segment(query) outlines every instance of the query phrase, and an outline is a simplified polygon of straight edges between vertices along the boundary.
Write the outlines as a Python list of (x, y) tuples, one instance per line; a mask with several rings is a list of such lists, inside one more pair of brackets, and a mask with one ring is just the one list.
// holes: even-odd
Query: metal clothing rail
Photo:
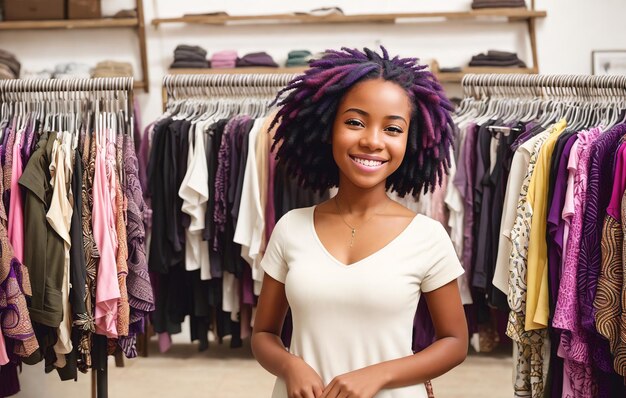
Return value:
[(195, 74), (183, 75), (177, 74), (175, 75), (166, 75), (163, 80), (163, 99), (164, 105), (170, 100), (190, 98), (221, 96), (251, 96), (255, 95), (264, 96), (276, 95), (279, 89), (283, 88), (294, 78), (299, 74), (213, 74), (209, 75), (203, 74)]
[[(133, 109), (133, 77), (113, 77), (109, 78), (73, 79), (16, 79), (0, 80), (0, 102), (21, 101), (28, 95), (31, 101), (43, 101), (49, 99), (46, 95), (53, 95), (52, 100), (61, 101), (74, 99), (74, 93), (93, 93), (99, 96), (106, 97), (117, 92), (126, 93), (124, 99), (128, 101), (129, 106), (128, 111), (132, 113)], [(92, 397), (107, 398), (108, 394), (108, 375), (107, 362), (105, 359), (103, 367), (99, 368), (92, 367)], [(100, 355), (106, 356), (107, 338), (99, 335), (94, 335), (94, 349), (100, 349)]]
[(72, 79), (14, 79), (0, 80), (0, 94), (9, 93), (42, 92), (77, 92), (82, 91), (86, 92), (107, 91), (127, 91), (132, 92), (133, 88), (133, 77), (113, 77), (110, 78)]
[(626, 96), (626, 75), (603, 75), (599, 76), (589, 75), (565, 75), (519, 74), (468, 74), (461, 80), (465, 97), (473, 97), (480, 98), (484, 96), (508, 96), (531, 95), (542, 97), (592, 96)]

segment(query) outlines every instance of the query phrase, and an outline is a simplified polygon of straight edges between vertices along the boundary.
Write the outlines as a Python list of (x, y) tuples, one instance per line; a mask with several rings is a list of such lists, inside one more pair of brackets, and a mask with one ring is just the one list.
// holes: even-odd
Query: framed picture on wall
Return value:
[(592, 75), (626, 75), (626, 50), (597, 50), (592, 52)]

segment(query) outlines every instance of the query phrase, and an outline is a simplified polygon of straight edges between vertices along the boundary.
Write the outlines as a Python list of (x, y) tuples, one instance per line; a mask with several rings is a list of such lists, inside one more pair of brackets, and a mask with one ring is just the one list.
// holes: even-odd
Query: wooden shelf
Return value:
[(146, 89), (147, 87), (145, 81), (141, 80), (134, 80), (134, 85), (133, 83), (134, 89)]
[(456, 12), (395, 13), (389, 14), (363, 14), (316, 16), (305, 14), (279, 14), (257, 15), (190, 15), (174, 18), (156, 18), (152, 20), (152, 24), (157, 27), (161, 24), (174, 23), (207, 24), (214, 25), (239, 24), (307, 24), (356, 23), (398, 23), (434, 19), (454, 20), (491, 19), (502, 19), (510, 21), (521, 21), (547, 17), (547, 12), (518, 8), (496, 8)]
[(87, 19), (65, 20), (43, 20), (21, 21), (0, 21), (0, 31), (19, 30), (19, 31), (34, 30), (65, 29), (91, 29), (114, 28), (131, 28), (137, 33), (142, 75), (142, 80), (135, 81), (134, 88), (139, 89), (143, 89), (147, 94), (149, 91), (149, 74), (147, 56), (147, 50), (143, 6), (143, 0), (135, 0), (137, 13), (137, 17), (131, 18), (109, 18)]
[(139, 26), (139, 22), (138, 18), (104, 18), (100, 19), (88, 19), (66, 20), (52, 20), (30, 21), (4, 21), (0, 22), (0, 30), (30, 30), (53, 29), (88, 29), (111, 28), (135, 28)]

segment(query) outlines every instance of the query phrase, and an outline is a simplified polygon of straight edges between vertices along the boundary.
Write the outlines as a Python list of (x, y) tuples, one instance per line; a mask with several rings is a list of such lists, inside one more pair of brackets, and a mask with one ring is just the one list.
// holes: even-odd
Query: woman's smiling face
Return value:
[(359, 188), (368, 189), (385, 182), (387, 178), (401, 166), (406, 150), (412, 107), (408, 96), (404, 89), (395, 83), (379, 79), (373, 79), (358, 83), (347, 92), (340, 102), (333, 125), (332, 144), (333, 157), (339, 169), (340, 181), (344, 178)]

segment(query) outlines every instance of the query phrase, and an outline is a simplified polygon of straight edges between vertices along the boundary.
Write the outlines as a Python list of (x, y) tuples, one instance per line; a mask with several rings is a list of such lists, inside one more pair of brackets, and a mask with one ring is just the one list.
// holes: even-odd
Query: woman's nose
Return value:
[(364, 131), (359, 143), (363, 147), (367, 148), (371, 150), (379, 150), (384, 147), (384, 143), (382, 134), (383, 134), (381, 130), (376, 128), (377, 129), (368, 129)]

